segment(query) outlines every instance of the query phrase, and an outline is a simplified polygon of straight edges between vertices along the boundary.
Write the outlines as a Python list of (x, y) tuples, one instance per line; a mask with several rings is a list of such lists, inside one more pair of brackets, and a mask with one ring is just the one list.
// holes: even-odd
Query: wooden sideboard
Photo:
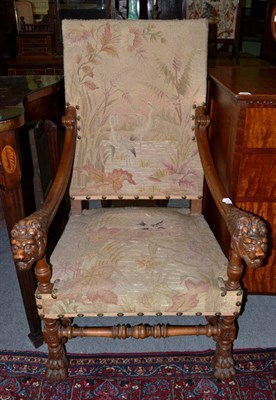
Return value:
[[(270, 67), (218, 67), (209, 70), (208, 87), (208, 109), (211, 117), (210, 140), (214, 159), (218, 169), (218, 173), (233, 202), (243, 209), (260, 215), (268, 222), (270, 234), (270, 254), (264, 266), (256, 270), (247, 268), (243, 278), (243, 283), (248, 292), (252, 293), (271, 294), (276, 294), (276, 67)], [(222, 221), (206, 188), (206, 197), (203, 207), (205, 216), (227, 255), (229, 248), (229, 238), (226, 227)]]

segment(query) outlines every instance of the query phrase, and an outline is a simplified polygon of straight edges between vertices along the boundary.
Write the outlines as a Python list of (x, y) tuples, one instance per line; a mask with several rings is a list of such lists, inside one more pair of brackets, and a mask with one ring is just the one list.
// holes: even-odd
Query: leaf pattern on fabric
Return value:
[(120, 169), (120, 170), (115, 169), (111, 172), (106, 175), (102, 170), (96, 169), (94, 167), (90, 162), (89, 164), (85, 165), (81, 171), (81, 174), (88, 176), (90, 180), (98, 186), (112, 186), (113, 190), (117, 193), (123, 187), (124, 181), (127, 181), (129, 184), (134, 185), (136, 184), (133, 179), (132, 175), (125, 170)]
[(86, 210), (81, 217), (71, 217), (60, 242), (50, 259), (54, 266), (53, 279), (60, 279), (58, 286), (58, 298), (51, 303), (51, 312), (70, 314), (87, 312), (91, 314), (103, 313), (113, 315), (121, 312), (132, 315), (141, 312), (152, 314), (159, 312), (166, 313), (207, 311), (206, 313), (219, 310), (222, 297), (217, 277), (226, 278), (227, 261), (215, 239), (210, 233), (210, 229), (202, 216), (188, 216), (176, 210), (171, 209), (139, 208), (115, 208), (111, 209)]
[(194, 283), (191, 279), (187, 278), (182, 280), (184, 285), (185, 285), (188, 292), (182, 294), (178, 294), (172, 297), (172, 304), (170, 310), (183, 310), (187, 311), (198, 306), (199, 298), (200, 294), (204, 294), (208, 291), (209, 283), (208, 281), (202, 281)]
[[(78, 21), (63, 21), (66, 101), (79, 105), (80, 133), (82, 140), (78, 141), (70, 191), (73, 197), (82, 196), (98, 197), (118, 195), (128, 197), (168, 196), (181, 197), (184, 191), (186, 196), (194, 198), (202, 194), (203, 175), (196, 144), (192, 139), (192, 123), (193, 103), (204, 103), (206, 91), (207, 27), (206, 21), (123, 21), (108, 20)], [(164, 166), (172, 163), (179, 169), (179, 165), (185, 164), (186, 171), (180, 177), (169, 173)], [(188, 41), (183, 41), (184, 36), (192, 39)], [(160, 179), (160, 173), (165, 175)]]
[[(74, 290), (72, 292), (72, 287), (70, 281), (63, 286), (63, 292), (65, 296), (69, 299), (75, 297), (75, 291), (78, 291), (79, 293), (83, 293), (82, 298), (83, 303), (92, 302), (98, 302), (108, 304), (117, 304), (118, 298), (113, 290), (116, 286), (116, 283), (112, 280), (111, 276), (113, 271), (116, 270), (116, 265), (112, 265), (108, 263), (105, 264), (99, 263), (92, 264), (91, 269), (93, 271), (92, 275), (90, 269), (85, 268), (85, 263), (84, 263), (81, 274), (78, 275), (74, 286)], [(86, 291), (82, 290), (87, 287)], [(102, 290), (104, 286), (104, 291)]]

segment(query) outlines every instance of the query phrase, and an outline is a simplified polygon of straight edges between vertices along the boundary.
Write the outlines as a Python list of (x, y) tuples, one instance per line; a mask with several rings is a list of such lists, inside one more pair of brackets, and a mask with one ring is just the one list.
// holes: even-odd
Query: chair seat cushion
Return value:
[(198, 313), (208, 315), (220, 312), (231, 315), (235, 310), (227, 296), (222, 296), (220, 281), (226, 278), (227, 261), (202, 215), (188, 215), (178, 209), (162, 208), (145, 208), (120, 208), (100, 209), (84, 211), (82, 216), (72, 216), (67, 225), (65, 231), (52, 256), (55, 299), (50, 294), (42, 296), (43, 315), (53, 318), (61, 315), (73, 317), (79, 315), (89, 316), (104, 315), (108, 316), (121, 315), (153, 315), (157, 314), (172, 315), (192, 315)]

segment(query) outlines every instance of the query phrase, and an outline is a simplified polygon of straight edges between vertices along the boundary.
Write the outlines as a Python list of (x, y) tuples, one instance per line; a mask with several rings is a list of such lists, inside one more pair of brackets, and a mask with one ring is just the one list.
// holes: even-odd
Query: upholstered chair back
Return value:
[(77, 108), (78, 128), (78, 137), (71, 188), (71, 196), (76, 199), (115, 198), (179, 198), (186, 197), (192, 199), (202, 196), (202, 187), (203, 175), (193, 129), (193, 119), (194, 107), (205, 102), (206, 90), (207, 48), (208, 25), (206, 20), (156, 21), (138, 20), (134, 21), (102, 20), (63, 20), (63, 28), (66, 102)]

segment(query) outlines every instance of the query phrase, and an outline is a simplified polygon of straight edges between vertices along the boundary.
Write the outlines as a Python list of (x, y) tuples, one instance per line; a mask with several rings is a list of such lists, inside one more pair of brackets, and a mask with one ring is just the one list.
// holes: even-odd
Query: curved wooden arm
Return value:
[(207, 133), (207, 128), (210, 123), (209, 115), (208, 117), (205, 112), (205, 107), (201, 106), (196, 108), (195, 115), (195, 131), (199, 153), (202, 165), (204, 171), (204, 175), (210, 191), (218, 209), (225, 221), (227, 220), (227, 214), (230, 206), (231, 208), (231, 204), (227, 204), (223, 202), (223, 199), (228, 199), (228, 195), (223, 186), (217, 173), (211, 153), (208, 140)]
[(42, 207), (40, 210), (21, 220), (15, 225), (11, 232), (11, 244), (13, 256), (16, 265), (19, 270), (28, 270), (34, 262), (42, 258), (46, 250), (47, 244), (47, 235), (49, 227), (56, 213), (67, 188), (71, 174), (75, 151), (76, 137), (76, 111), (74, 107), (68, 107), (62, 123), (65, 127), (65, 135), (63, 149), (57, 173), (52, 186)]
[(56, 213), (67, 188), (71, 175), (74, 157), (75, 153), (76, 141), (76, 109), (71, 106), (66, 108), (65, 116), (62, 119), (63, 124), (65, 127), (65, 137), (62, 154), (57, 173), (55, 179), (51, 188), (46, 198), (43, 206), (49, 218), (50, 223), (51, 223)]
[(228, 274), (233, 282), (237, 282), (241, 275), (241, 267), (237, 274), (233, 265), (239, 263), (238, 259), (243, 259), (247, 265), (255, 267), (260, 267), (267, 251), (267, 231), (265, 223), (258, 217), (248, 212), (241, 210), (234, 205), (228, 197), (228, 195), (221, 182), (216, 170), (210, 149), (207, 134), (207, 128), (210, 123), (210, 119), (205, 113), (205, 107), (197, 107), (195, 115), (196, 128), (195, 130), (199, 153), (204, 172), (205, 178), (216, 205), (224, 220), (229, 230), (231, 237), (231, 252), (232, 261), (229, 269)]

